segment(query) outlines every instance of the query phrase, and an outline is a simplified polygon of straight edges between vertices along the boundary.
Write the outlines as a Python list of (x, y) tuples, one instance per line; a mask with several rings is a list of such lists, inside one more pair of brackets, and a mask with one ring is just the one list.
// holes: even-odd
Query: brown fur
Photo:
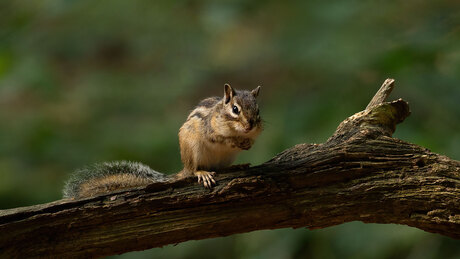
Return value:
[[(199, 182), (202, 176), (206, 187), (206, 180), (214, 182), (211, 171), (227, 167), (234, 161), (236, 154), (243, 150), (248, 150), (253, 144), (256, 138), (262, 130), (262, 126), (256, 101), (259, 89), (259, 87), (252, 91), (235, 91), (229, 85), (225, 85), (225, 93), (223, 98), (213, 97), (205, 99), (199, 103), (195, 109), (191, 112), (186, 121), (179, 130), (179, 138), (181, 159), (185, 168), (177, 175), (180, 177), (195, 175), (199, 177)], [(233, 113), (233, 106), (238, 108), (238, 114)]]
[(132, 174), (120, 173), (122, 174), (117, 174), (104, 176), (99, 178), (92, 179), (91, 181), (84, 182), (80, 187), (79, 196), (84, 197), (96, 196), (96, 195), (105, 193), (117, 190), (126, 189), (147, 185), (153, 182), (153, 180), (144, 177), (140, 177)]
[[(211, 171), (230, 166), (240, 151), (250, 149), (256, 138), (262, 130), (262, 125), (256, 100), (260, 87), (250, 91), (237, 91), (225, 84), (223, 98), (215, 97), (207, 98), (200, 102), (190, 114), (185, 122), (179, 130), (179, 138), (181, 158), (185, 168), (174, 177), (179, 178), (195, 175), (205, 187), (210, 187), (216, 183), (213, 177), (215, 173)], [(77, 170), (66, 184), (63, 191), (65, 198), (74, 198), (89, 197), (117, 190), (148, 185), (153, 182), (169, 181), (171, 178), (161, 173), (155, 171), (140, 163), (125, 161), (116, 161), (97, 164)]]

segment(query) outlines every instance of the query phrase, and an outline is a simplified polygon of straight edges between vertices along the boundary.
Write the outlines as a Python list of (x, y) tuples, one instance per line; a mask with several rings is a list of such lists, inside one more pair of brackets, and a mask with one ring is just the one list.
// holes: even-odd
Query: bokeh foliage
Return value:
[[(261, 163), (294, 144), (306, 142), (324, 142), (343, 118), (363, 109), (386, 77), (396, 78), (397, 86), (393, 98), (402, 97), (410, 102), (412, 115), (398, 127), (394, 136), (460, 160), (460, 6), (454, 0), (426, 1), (157, 1), (138, 0), (124, 1), (56, 0), (52, 1), (0, 1), (0, 208), (9, 208), (53, 201), (60, 198), (63, 183), (71, 171), (83, 165), (101, 161), (123, 159), (143, 162), (160, 171), (172, 173), (181, 169), (177, 132), (192, 107), (202, 98), (223, 93), (223, 84), (228, 82), (237, 88), (252, 88), (263, 85), (260, 96), (261, 113), (266, 122), (265, 130), (252, 149), (240, 155), (238, 162)], [(231, 258), (452, 258), (460, 256), (460, 245), (457, 241), (401, 226), (352, 223), (323, 230), (293, 230), (263, 231), (154, 249), (146, 253), (129, 253), (122, 257)]]

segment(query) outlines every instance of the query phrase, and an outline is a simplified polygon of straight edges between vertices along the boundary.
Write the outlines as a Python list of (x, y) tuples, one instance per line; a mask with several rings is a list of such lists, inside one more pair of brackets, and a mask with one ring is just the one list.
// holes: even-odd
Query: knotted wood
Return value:
[(230, 169), (217, 174), (218, 185), (211, 190), (204, 189), (192, 179), (154, 184), (141, 188), (118, 192), (81, 200), (62, 200), (46, 204), (0, 211), (0, 256), (9, 258), (38, 256), (65, 257), (90, 257), (110, 255), (179, 243), (184, 241), (217, 237), (263, 229), (292, 228), (306, 227), (310, 229), (323, 228), (352, 221), (361, 221), (367, 223), (389, 223), (402, 224), (460, 239), (460, 162), (432, 152), (422, 147), (391, 137), (398, 123), (402, 122), (410, 114), (408, 103), (401, 99), (391, 102), (384, 102), (394, 85), (394, 80), (388, 79), (366, 109), (344, 120), (333, 135), (324, 144), (300, 144), (284, 151), (265, 163), (254, 167)]

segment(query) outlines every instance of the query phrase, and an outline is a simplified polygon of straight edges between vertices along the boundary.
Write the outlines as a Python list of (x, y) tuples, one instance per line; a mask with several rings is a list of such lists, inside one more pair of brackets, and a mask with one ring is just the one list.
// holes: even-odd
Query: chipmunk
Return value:
[(216, 182), (214, 178), (215, 170), (226, 168), (231, 165), (239, 152), (250, 149), (255, 140), (262, 130), (262, 124), (256, 99), (260, 90), (260, 86), (251, 91), (234, 89), (228, 84), (224, 84), (224, 97), (212, 97), (202, 100), (189, 115), (179, 131), (179, 139), (181, 159), (184, 167), (181, 171), (174, 175), (168, 176), (153, 170), (144, 164), (136, 162), (120, 161), (100, 163), (75, 171), (65, 185), (63, 192), (65, 198), (76, 198), (89, 197), (117, 190), (142, 186), (155, 182), (165, 182), (192, 176), (196, 176), (200, 184), (207, 188), (211, 188)]

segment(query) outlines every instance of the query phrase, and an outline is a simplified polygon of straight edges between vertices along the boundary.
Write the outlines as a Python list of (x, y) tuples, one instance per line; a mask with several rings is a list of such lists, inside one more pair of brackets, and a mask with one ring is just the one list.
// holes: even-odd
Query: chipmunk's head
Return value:
[(229, 84), (225, 84), (224, 89), (223, 108), (224, 106), (224, 116), (228, 123), (226, 124), (240, 135), (244, 135), (256, 137), (262, 129), (262, 125), (258, 105), (256, 99), (260, 90), (260, 86), (251, 91), (243, 90), (239, 91), (232, 88)]

